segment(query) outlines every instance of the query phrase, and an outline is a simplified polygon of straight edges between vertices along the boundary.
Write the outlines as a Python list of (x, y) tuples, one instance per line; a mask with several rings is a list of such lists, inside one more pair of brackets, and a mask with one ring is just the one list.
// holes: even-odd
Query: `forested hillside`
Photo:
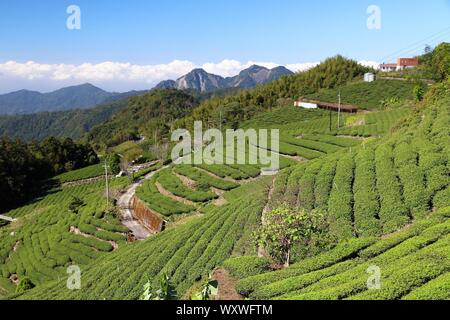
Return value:
[(20, 204), (25, 200), (29, 200), (46, 191), (47, 180), (53, 176), (64, 172), (74, 170), (98, 163), (99, 159), (93, 149), (88, 145), (74, 143), (71, 139), (59, 140), (52, 138), (47, 139), (41, 143), (24, 143), (19, 140), (13, 140), (3, 137), (0, 141), (0, 190), (2, 195), (2, 200), (0, 204), (0, 212)]
[(230, 127), (239, 127), (239, 123), (252, 117), (257, 114), (271, 109), (277, 106), (292, 105), (292, 99), (296, 99), (308, 94), (313, 93), (320, 89), (337, 87), (362, 76), (369, 69), (360, 65), (355, 61), (349, 60), (341, 56), (337, 56), (328, 59), (317, 66), (305, 72), (300, 72), (290, 76), (285, 76), (268, 84), (259, 86), (252, 90), (241, 91), (239, 94), (222, 98), (218, 98), (205, 101), (197, 108), (193, 111), (192, 116), (177, 122), (177, 126), (190, 128), (195, 120), (200, 120), (206, 123), (211, 122), (218, 124), (220, 110)]
[(87, 133), (95, 126), (103, 123), (112, 117), (112, 115), (125, 108), (128, 100), (124, 99), (119, 101), (100, 105), (91, 109), (83, 109), (55, 112), (47, 112), (23, 115), (0, 116), (0, 136), (5, 135), (14, 138), (18, 138), (27, 141), (38, 140), (40, 141), (46, 138), (50, 137), (80, 139), (83, 135)]
[(171, 128), (171, 124), (177, 119), (181, 118), (191, 113), (194, 107), (198, 105), (197, 99), (187, 93), (173, 89), (166, 89), (164, 90), (156, 90), (139, 97), (133, 97), (128, 100), (128, 104), (126, 108), (117, 113), (109, 120), (104, 123), (93, 128), (85, 138), (88, 141), (93, 144), (105, 144), (109, 146), (114, 146), (131, 139), (137, 139), (139, 135), (143, 135), (150, 139), (154, 139), (155, 134), (159, 141), (163, 137), (167, 137), (168, 133)]

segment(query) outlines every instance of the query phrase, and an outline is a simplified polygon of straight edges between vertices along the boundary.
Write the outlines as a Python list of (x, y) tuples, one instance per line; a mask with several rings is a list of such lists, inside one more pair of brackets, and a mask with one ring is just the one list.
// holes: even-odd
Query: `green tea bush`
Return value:
[(383, 233), (388, 233), (393, 232), (406, 225), (410, 220), (408, 215), (408, 211), (403, 201), (402, 196), (401, 186), (395, 171), (392, 149), (389, 145), (381, 145), (376, 149), (375, 160), (376, 167), (377, 187), (380, 194), (380, 206), (381, 204), (379, 215), (383, 228)]
[(195, 202), (205, 202), (209, 201), (218, 197), (214, 192), (208, 191), (193, 190), (184, 185), (180, 179), (174, 175), (168, 170), (163, 170), (158, 176), (157, 180), (164, 188), (170, 192), (175, 195), (186, 199)]
[(208, 186), (227, 191), (235, 188), (239, 186), (238, 184), (231, 181), (220, 179), (215, 178), (200, 170), (192, 166), (186, 165), (178, 165), (174, 167), (174, 171), (179, 174), (187, 177), (201, 184), (208, 185)]
[(334, 159), (327, 159), (318, 173), (316, 178), (314, 194), (315, 196), (315, 207), (319, 209), (326, 209), (328, 205), (329, 197), (332, 188), (334, 176), (335, 176), (337, 160), (333, 158)]
[(235, 257), (225, 260), (223, 263), (224, 268), (228, 270), (231, 274), (233, 276), (239, 279), (245, 278), (251, 276), (269, 271), (271, 263), (267, 258), (260, 257), (254, 256), (244, 256), (240, 257)]
[(268, 284), (295, 276), (301, 275), (325, 268), (351, 257), (358, 253), (361, 250), (373, 244), (376, 240), (374, 238), (362, 239), (353, 238), (349, 240), (341, 243), (331, 250), (314, 257), (309, 258), (294, 264), (290, 268), (249, 277), (238, 281), (236, 288), (240, 294), (247, 296), (258, 288)]
[(347, 239), (354, 236), (353, 224), (352, 220), (353, 212), (353, 196), (352, 185), (354, 177), (354, 163), (352, 154), (344, 154), (338, 162), (331, 192), (328, 204), (328, 210), (331, 232), (340, 239)]
[(358, 235), (363, 236), (373, 236), (380, 235), (381, 231), (381, 226), (378, 217), (378, 213), (380, 209), (378, 194), (376, 187), (375, 158), (374, 150), (370, 148), (367, 148), (359, 151), (355, 158), (356, 165), (355, 172), (355, 178), (353, 187), (354, 199), (354, 212), (355, 228)]

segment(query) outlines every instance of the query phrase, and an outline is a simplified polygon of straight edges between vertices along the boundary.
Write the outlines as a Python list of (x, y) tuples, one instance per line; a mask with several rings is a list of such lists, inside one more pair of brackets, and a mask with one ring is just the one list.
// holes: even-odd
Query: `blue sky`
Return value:
[[(14, 77), (3, 91), (22, 85), (43, 90), (82, 80), (79, 76), (75, 79), (58, 81), (46, 75), (40, 78), (48, 81), (36, 81), (37, 77), (29, 77), (22, 83), (20, 72), (13, 73), (12, 68), (27, 68), (26, 61), (49, 65), (61, 64), (80, 65), (85, 63), (98, 64), (106, 61), (144, 66), (149, 65), (167, 65), (175, 60), (188, 61), (196, 66), (202, 66), (206, 63), (219, 63), (225, 60), (239, 61), (244, 67), (248, 61), (288, 65), (321, 61), (325, 58), (339, 53), (355, 59), (382, 62), (383, 58), (402, 48), (415, 48), (410, 45), (418, 42), (418, 48), (404, 55), (418, 53), (422, 48), (422, 38), (433, 44), (441, 40), (450, 41), (450, 31), (429, 39), (429, 36), (450, 27), (450, 0), (415, 1), (397, 0), (345, 0), (341, 1), (329, 0), (304, 1), (298, 0), (131, 0), (124, 1), (112, 0), (39, 0), (2, 0), (0, 4), (0, 85), (6, 85), (5, 77), (9, 75)], [(67, 30), (66, 25), (66, 8), (73, 3), (81, 8), (81, 30)], [(369, 16), (366, 11), (369, 5), (378, 5), (381, 10), (381, 30), (369, 30), (365, 24)], [(114, 89), (126, 89), (131, 85), (138, 85), (138, 81), (121, 86), (117, 80), (106, 79), (98, 82)], [(147, 86), (165, 76), (177, 76), (169, 73), (144, 81), (141, 86)], [(6, 61), (13, 61), (20, 66), (1, 67)], [(224, 70), (223, 75), (233, 72)]]

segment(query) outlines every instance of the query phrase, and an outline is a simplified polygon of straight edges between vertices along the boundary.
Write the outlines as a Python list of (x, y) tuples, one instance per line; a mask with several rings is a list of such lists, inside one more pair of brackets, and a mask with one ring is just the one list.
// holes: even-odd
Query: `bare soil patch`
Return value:
[(215, 300), (243, 300), (243, 297), (237, 292), (235, 288), (236, 280), (231, 276), (227, 270), (223, 269), (218, 269), (213, 273), (212, 279), (218, 281), (218, 294)]

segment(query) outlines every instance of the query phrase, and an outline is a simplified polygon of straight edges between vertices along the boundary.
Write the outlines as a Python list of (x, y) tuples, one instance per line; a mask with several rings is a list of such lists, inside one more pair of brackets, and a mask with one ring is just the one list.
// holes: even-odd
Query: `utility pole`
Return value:
[(106, 192), (107, 206), (107, 210), (109, 207), (109, 189), (108, 172), (108, 168), (109, 166), (107, 165), (107, 161), (105, 158), (105, 162), (104, 166), (105, 170), (106, 188)]
[(220, 110), (219, 122), (220, 121), (219, 126), (220, 130), (219, 128), (220, 132), (222, 132), (222, 107)]
[(339, 98), (338, 114), (338, 129), (340, 129), (340, 121), (341, 105), (341, 91), (339, 90), (338, 98)]
[(329, 130), (331, 133), (332, 129), (332, 111), (330, 108), (329, 113)]

